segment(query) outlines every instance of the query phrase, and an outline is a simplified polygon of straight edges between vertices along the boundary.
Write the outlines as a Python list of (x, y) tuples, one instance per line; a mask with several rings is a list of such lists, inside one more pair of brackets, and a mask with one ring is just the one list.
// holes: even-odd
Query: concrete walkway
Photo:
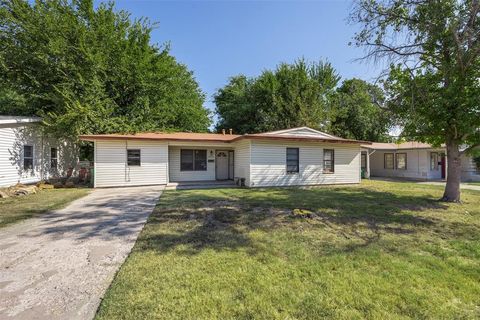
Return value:
[[(461, 189), (474, 190), (480, 191), (480, 185), (472, 185), (464, 183), (461, 183), (460, 186)], [(419, 182), (419, 184), (433, 185), (442, 186), (444, 187), (446, 183), (445, 182), (435, 181), (426, 181), (424, 182)]]
[[(446, 183), (445, 181), (422, 181), (409, 179), (380, 177), (372, 177), (369, 179), (374, 180), (384, 181), (399, 182), (404, 182), (421, 184), (430, 185), (442, 186), (445, 187)], [(480, 185), (474, 185), (465, 183), (461, 183), (460, 186), (461, 189), (473, 190), (480, 191)]]
[(139, 187), (133, 188), (98, 189), (86, 196), (73, 202), (65, 208), (0, 230), (0, 319), (92, 319), (104, 293), (111, 282), (115, 273), (124, 261), (134, 244), (138, 235), (161, 194), (163, 187)]

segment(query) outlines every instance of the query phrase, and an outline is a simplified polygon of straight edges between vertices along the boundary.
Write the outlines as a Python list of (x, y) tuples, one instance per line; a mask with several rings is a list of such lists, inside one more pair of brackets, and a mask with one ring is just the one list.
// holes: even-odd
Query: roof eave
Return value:
[(255, 135), (244, 135), (231, 140), (236, 141), (241, 139), (264, 140), (280, 140), (295, 141), (318, 142), (336, 143), (357, 144), (371, 144), (371, 142), (367, 141), (354, 140), (346, 139), (330, 139), (310, 137), (303, 136), (291, 137), (286, 136), (278, 137), (280, 136), (275, 136), (261, 135), (263, 136)]
[(194, 138), (190, 139), (182, 138), (174, 138), (170, 137), (166, 138), (154, 137), (122, 136), (96, 135), (80, 135), (79, 138), (84, 141), (107, 140), (137, 140), (160, 141), (172, 141), (195, 142), (204, 142), (227, 143), (231, 143), (242, 139), (263, 140), (291, 141), (312, 142), (338, 143), (351, 144), (372, 144), (368, 141), (364, 141), (347, 139), (330, 139), (302, 136), (293, 137), (289, 136), (249, 135), (247, 134), (227, 140), (221, 139), (208, 139)]
[(234, 140), (210, 139), (196, 139), (174, 138), (169, 138), (147, 137), (124, 136), (106, 136), (84, 135), (80, 135), (80, 140), (86, 141), (107, 140), (138, 140), (161, 141), (174, 141), (197, 142), (214, 142), (228, 143)]

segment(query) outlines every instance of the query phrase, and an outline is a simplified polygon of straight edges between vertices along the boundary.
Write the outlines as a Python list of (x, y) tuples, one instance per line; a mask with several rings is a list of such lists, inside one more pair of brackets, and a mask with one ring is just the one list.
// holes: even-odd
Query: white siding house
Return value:
[[(229, 151), (234, 151), (234, 147), (231, 143), (215, 142), (198, 142), (192, 141), (188, 142), (170, 141), (168, 150), (169, 160), (169, 180), (175, 182), (198, 181), (216, 181), (217, 171), (216, 163), (217, 153), (227, 154), (227, 158)], [(181, 156), (182, 150), (191, 150), (192, 153), (196, 150), (204, 150), (206, 155), (206, 170), (201, 170), (193, 171), (181, 169)], [(230, 179), (234, 178), (232, 175)]]
[[(441, 180), (446, 178), (448, 165), (446, 154), (446, 149), (442, 147), (435, 148), (427, 144), (416, 142), (407, 142), (399, 144), (389, 143), (374, 143), (362, 146), (362, 152), (368, 155), (368, 169), (370, 177), (383, 177), (400, 178), (420, 180)], [(468, 155), (462, 155), (461, 161), (462, 171), (462, 181), (480, 181), (480, 171)], [(398, 161), (400, 158), (400, 166)]]
[(249, 187), (284, 186), (360, 183), (360, 144), (364, 142), (339, 138), (307, 127), (297, 128), (259, 134), (236, 135), (230, 134), (171, 133), (147, 133), (132, 135), (90, 135), (80, 136), (84, 140), (93, 141), (95, 145), (95, 187), (166, 184), (172, 182), (231, 180)]
[(462, 181), (473, 181), (480, 182), (480, 167), (476, 164), (472, 158), (466, 155), (462, 155), (461, 158), (462, 174), (462, 178), (461, 176)]
[[(98, 140), (94, 146), (94, 160), (95, 166), (94, 185), (98, 187), (129, 186), (134, 186), (154, 184), (166, 184), (168, 180), (168, 145), (164, 142), (133, 140), (118, 140), (108, 141)], [(127, 165), (127, 150), (139, 150), (141, 157), (141, 165)]]
[[(339, 184), (360, 183), (360, 145), (340, 145), (336, 144), (304, 142), (303, 143), (293, 142), (283, 142), (283, 143), (268, 141), (255, 140), (251, 142), (250, 182), (251, 187), (271, 186), (307, 185), (330, 184)], [(286, 169), (286, 148), (299, 148), (299, 173), (288, 173)], [(334, 150), (334, 172), (328, 173), (324, 171), (323, 161), (324, 157), (323, 153), (325, 149)]]
[(41, 180), (65, 175), (69, 168), (74, 168), (78, 159), (76, 147), (67, 141), (51, 138), (42, 133), (39, 118), (25, 117), (0, 116), (0, 187), (10, 186), (19, 183), (34, 183)]
[(250, 178), (251, 149), (251, 142), (248, 140), (243, 140), (235, 143), (235, 154), (234, 152), (235, 158), (234, 163), (235, 167), (234, 176), (240, 178), (244, 178), (246, 187), (251, 185)]

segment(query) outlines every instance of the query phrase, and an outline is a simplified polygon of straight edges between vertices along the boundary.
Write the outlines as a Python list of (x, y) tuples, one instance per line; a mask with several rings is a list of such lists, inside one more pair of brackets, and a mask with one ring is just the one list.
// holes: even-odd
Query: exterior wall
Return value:
[[(0, 186), (9, 186), (18, 183), (34, 183), (41, 180), (65, 175), (69, 168), (74, 168), (78, 158), (78, 152), (73, 143), (43, 136), (40, 130), (38, 124), (29, 124), (27, 125), (4, 125), (0, 126)], [(23, 145), (29, 145), (33, 146), (33, 170), (23, 170)], [(50, 148), (55, 146), (58, 150), (58, 169), (50, 169)]]
[[(335, 184), (360, 183), (360, 145), (316, 143), (280, 142), (254, 141), (251, 144), (250, 187), (275, 186), (311, 185), (326, 184)], [(286, 147), (299, 147), (299, 173), (291, 174), (286, 174)], [(323, 149), (335, 149), (335, 173), (323, 173)]]
[[(159, 185), (168, 183), (168, 143), (159, 141), (141, 141), (127, 140), (103, 141), (99, 140), (95, 142), (95, 170), (94, 183), (95, 187), (128, 186), (151, 185)], [(141, 166), (127, 166), (127, 149), (141, 149)]]
[[(169, 149), (169, 169), (170, 181), (178, 182), (185, 181), (207, 181), (216, 179), (215, 170), (215, 162), (209, 162), (209, 160), (215, 161), (215, 148), (209, 147), (203, 147), (199, 146), (195, 147), (191, 146), (170, 146)], [(180, 171), (180, 157), (181, 149), (194, 149), (207, 150), (207, 171)], [(221, 150), (222, 148), (217, 149)]]
[[(370, 169), (372, 177), (391, 177), (415, 179), (424, 180), (441, 179), (441, 166), (439, 165), (438, 170), (430, 170), (430, 153), (436, 151), (421, 149), (416, 150), (402, 150), (382, 151), (378, 150), (370, 154)], [(407, 153), (407, 170), (391, 169), (384, 169), (384, 157), (385, 153)]]
[(251, 145), (249, 140), (242, 140), (235, 145), (235, 152), (234, 156), (235, 156), (234, 166), (235, 166), (234, 172), (234, 176), (235, 182), (239, 178), (245, 178), (245, 185), (250, 187), (250, 161), (251, 155), (250, 151)]
[(472, 158), (466, 155), (462, 155), (461, 159), (462, 173), (462, 181), (480, 181), (480, 170), (478, 170)]

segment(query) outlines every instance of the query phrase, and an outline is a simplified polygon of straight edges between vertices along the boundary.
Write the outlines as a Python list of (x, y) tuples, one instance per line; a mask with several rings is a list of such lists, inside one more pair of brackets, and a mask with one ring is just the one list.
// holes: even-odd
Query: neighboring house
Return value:
[(108, 135), (83, 135), (81, 139), (94, 142), (94, 160), (95, 168), (94, 187), (130, 186), (164, 184), (171, 182), (233, 180), (238, 183), (244, 182), (245, 186), (254, 187), (360, 183), (360, 144), (366, 142), (344, 139), (305, 127), (257, 134), (234, 135), (230, 134), (190, 133), (141, 133), (133, 135), (112, 134)]
[[(367, 145), (362, 145), (362, 166), (367, 172), (367, 176), (376, 177), (388, 177), (403, 178), (423, 180), (441, 180), (446, 178), (447, 172), (447, 160), (445, 147), (441, 147), (435, 148), (428, 144), (416, 142), (406, 142), (401, 144), (391, 143), (374, 143)], [(472, 158), (466, 155), (462, 155), (462, 181), (480, 181), (480, 171), (477, 167)]]
[(69, 168), (73, 168), (77, 162), (77, 155), (76, 148), (70, 143), (49, 137), (42, 133), (40, 126), (41, 118), (31, 117), (0, 116), (0, 186), (3, 187), (13, 185), (17, 183), (34, 183), (41, 180), (62, 176), (66, 174)]

